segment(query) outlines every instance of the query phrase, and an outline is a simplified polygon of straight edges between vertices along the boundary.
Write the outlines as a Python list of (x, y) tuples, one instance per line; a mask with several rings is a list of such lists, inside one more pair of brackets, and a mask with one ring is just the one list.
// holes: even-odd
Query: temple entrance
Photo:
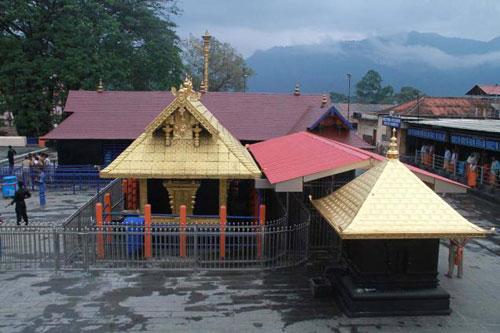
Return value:
[(172, 214), (172, 210), (169, 204), (169, 198), (168, 193), (163, 184), (163, 179), (147, 179), (147, 191), (148, 201), (151, 205), (152, 214)]
[(219, 215), (219, 180), (211, 179), (205, 179), (201, 181), (200, 186), (196, 194), (196, 201), (193, 214), (196, 215)]

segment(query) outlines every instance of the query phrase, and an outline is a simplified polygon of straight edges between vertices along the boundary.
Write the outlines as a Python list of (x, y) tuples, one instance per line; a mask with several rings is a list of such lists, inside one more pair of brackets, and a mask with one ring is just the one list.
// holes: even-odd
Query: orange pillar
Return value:
[(219, 243), (220, 257), (222, 260), (225, 256), (225, 230), (227, 222), (227, 211), (226, 206), (222, 205), (221, 207), (220, 205), (220, 214), (219, 212), (220, 218), (220, 239)]
[(258, 232), (257, 237), (257, 254), (258, 258), (262, 258), (262, 237), (264, 229), (266, 213), (266, 206), (262, 203), (259, 207), (259, 220), (260, 232)]
[(180, 219), (179, 238), (180, 236), (179, 243), (179, 253), (181, 257), (186, 257), (186, 237), (185, 230), (187, 223), (187, 215), (186, 206), (181, 204), (180, 209)]
[(127, 209), (128, 209), (128, 181), (127, 179), (123, 179), (122, 184), (122, 190), (124, 202), (124, 208)]
[(147, 258), (151, 258), (152, 254), (152, 245), (151, 224), (151, 205), (147, 203), (144, 207), (144, 233), (145, 231), (144, 240), (144, 257)]
[(107, 234), (106, 241), (110, 244), (112, 240), (111, 233), (111, 229), (109, 226), (111, 224), (112, 218), (111, 211), (112, 213), (112, 208), (111, 193), (106, 193), (104, 196), (104, 213), (105, 217), (104, 218), (105, 224), (109, 225), (106, 229), (107, 230)]
[(96, 249), (97, 255), (100, 259), (104, 258), (104, 252), (105, 248), (104, 248), (103, 227), (103, 207), (102, 203), (97, 203), (96, 206), (96, 216), (97, 236)]

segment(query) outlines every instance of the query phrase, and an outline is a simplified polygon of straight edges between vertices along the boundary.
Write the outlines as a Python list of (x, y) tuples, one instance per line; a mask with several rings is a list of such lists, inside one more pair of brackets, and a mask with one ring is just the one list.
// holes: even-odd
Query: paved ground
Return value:
[[(87, 190), (74, 194), (70, 191), (62, 192), (53, 191), (49, 189), (46, 194), (46, 204), (44, 207), (40, 206), (38, 192), (33, 192), (32, 197), (26, 200), (29, 220), (30, 224), (35, 225), (58, 225), (73, 213), (78, 208), (84, 203), (88, 201), (92, 196), (96, 194), (96, 190)], [(6, 207), (12, 200), (3, 198), (0, 201), (0, 214), (4, 221), (4, 225), (16, 225), (16, 217), (14, 205)]]
[[(307, 280), (311, 274), (305, 267), (291, 271), (233, 274), (148, 272), (142, 273), (111, 272), (87, 274), (72, 272), (55, 274), (50, 272), (0, 273), (0, 332), (109, 332), (113, 331), (148, 332), (404, 332), (500, 332), (500, 280), (499, 239), (496, 235), (488, 239), (469, 243), (465, 253), (465, 278), (451, 280), (443, 277), (446, 267), (447, 249), (442, 245), (440, 259), (441, 285), (450, 292), (453, 312), (450, 316), (424, 317), (346, 318), (332, 299), (320, 300), (311, 297)], [(447, 199), (472, 221), (486, 227), (500, 224), (499, 208), (470, 196), (460, 196)]]

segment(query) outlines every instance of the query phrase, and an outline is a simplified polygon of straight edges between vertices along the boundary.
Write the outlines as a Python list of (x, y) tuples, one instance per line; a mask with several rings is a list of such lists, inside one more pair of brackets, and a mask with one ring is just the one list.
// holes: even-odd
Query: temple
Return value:
[(393, 135), (386, 160), (367, 171), (330, 195), (311, 201), (315, 207), (343, 240), (342, 249), (343, 267), (335, 270), (332, 277), (338, 287), (339, 295), (348, 313), (353, 316), (368, 315), (420, 314), (449, 314), (449, 294), (438, 286), (438, 268), (439, 239), (447, 239), (485, 237), (487, 232), (466, 220), (426, 185), (398, 159), (396, 139)]
[[(231, 180), (240, 181), (257, 179), (261, 176), (260, 170), (247, 150), (210, 112), (200, 101), (200, 94), (193, 91), (191, 81), (187, 78), (180, 89), (171, 91), (177, 97), (148, 125), (143, 133), (122, 153), (99, 174), (106, 178), (133, 178), (139, 180), (139, 194), (140, 210), (147, 203), (152, 203), (152, 212), (156, 214), (179, 214), (180, 205), (186, 205), (188, 215), (217, 215), (220, 206), (227, 206), (228, 186)], [(250, 211), (237, 211), (236, 207), (229, 207), (230, 211), (239, 215), (250, 215)], [(248, 182), (244, 197), (249, 198), (252, 188)]]

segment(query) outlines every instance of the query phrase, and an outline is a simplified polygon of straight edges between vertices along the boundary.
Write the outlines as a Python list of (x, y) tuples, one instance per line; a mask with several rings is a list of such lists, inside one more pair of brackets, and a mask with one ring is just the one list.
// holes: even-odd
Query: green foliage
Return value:
[[(333, 103), (347, 103), (348, 101), (348, 96), (344, 94), (335, 92), (330, 92), (330, 98)], [(353, 96), (351, 96), (351, 102), (353, 102)]]
[(46, 133), (52, 126), (51, 110), (58, 101), (64, 102), (68, 89), (96, 89), (99, 79), (103, 80), (106, 89), (147, 90), (165, 90), (179, 83), (182, 67), (178, 37), (173, 30), (174, 25), (167, 16), (177, 13), (172, 1), (118, 0), (38, 0), (26, 1), (0, 0), (0, 94), (4, 101), (3, 108), (13, 112), (17, 129), (20, 135), (38, 136)]
[[(246, 63), (243, 57), (228, 43), (223, 43), (212, 37), (211, 40), (209, 54), (209, 91), (241, 91), (245, 90), (246, 80), (255, 73)], [(203, 74), (203, 40), (191, 36), (187, 40), (183, 41), (183, 58), (185, 67), (188, 74), (192, 76), (194, 86), (199, 87), (201, 83)]]
[(387, 104), (396, 103), (400, 104), (417, 98), (424, 95), (422, 92), (417, 89), (410, 86), (402, 86), (399, 92), (395, 94), (392, 85), (382, 86), (382, 78), (380, 74), (373, 70), (369, 70), (361, 80), (356, 85), (356, 95), (358, 102), (362, 103), (383, 104)]
[(356, 94), (359, 102), (364, 103), (372, 104), (383, 103), (389, 103), (393, 100), (394, 91), (392, 87), (388, 86), (382, 87), (382, 79), (379, 73), (373, 70), (369, 70), (361, 80), (356, 85)]
[(401, 87), (400, 92), (395, 95), (395, 101), (399, 104), (401, 104), (409, 101), (414, 100), (424, 95), (421, 91), (417, 89), (410, 86), (403, 86), (405, 87)]

